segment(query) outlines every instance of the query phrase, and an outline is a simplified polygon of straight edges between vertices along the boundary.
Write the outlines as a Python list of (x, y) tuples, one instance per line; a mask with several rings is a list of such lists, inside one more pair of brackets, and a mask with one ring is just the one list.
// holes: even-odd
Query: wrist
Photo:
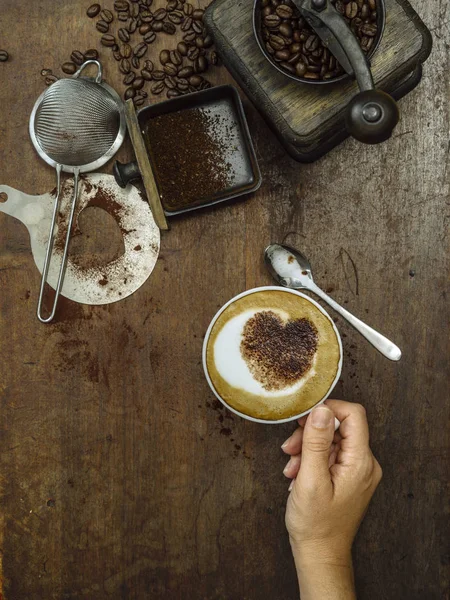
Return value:
[(352, 559), (351, 552), (352, 542), (345, 539), (341, 536), (334, 538), (314, 540), (303, 540), (299, 541), (294, 538), (290, 537), (291, 546), (297, 569), (302, 568), (308, 569), (319, 565), (328, 566), (334, 566), (348, 568), (352, 568)]

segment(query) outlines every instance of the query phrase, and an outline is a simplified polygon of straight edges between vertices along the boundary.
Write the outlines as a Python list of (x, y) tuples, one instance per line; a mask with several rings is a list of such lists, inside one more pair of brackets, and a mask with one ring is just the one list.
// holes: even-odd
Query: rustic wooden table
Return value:
[[(262, 190), (246, 201), (172, 221), (172, 230), (163, 236), (160, 260), (147, 284), (124, 302), (102, 307), (79, 306), (63, 300), (57, 323), (43, 327), (35, 317), (39, 277), (31, 255), (27, 231), (22, 224), (0, 213), (0, 299), (1, 493), (0, 536), (4, 599), (8, 600), (93, 599), (285, 600), (298, 598), (297, 584), (284, 523), (287, 482), (281, 473), (286, 460), (279, 447), (294, 426), (268, 427), (239, 420), (216, 405), (201, 372), (201, 340), (214, 311), (237, 292), (270, 282), (261, 257), (267, 243), (284, 240), (302, 249), (312, 260), (318, 282), (342, 303), (397, 342), (405, 352), (400, 364), (388, 363), (338, 318), (345, 345), (344, 372), (334, 395), (366, 405), (370, 423), (373, 448), (384, 469), (384, 476), (354, 546), (357, 586), (360, 600), (440, 600), (448, 597), (447, 524), (445, 512), (448, 393), (448, 253), (446, 207), (450, 191), (448, 146), (450, 119), (449, 3), (445, 0), (426, 3), (412, 1), (434, 34), (435, 45), (420, 87), (401, 102), (402, 120), (392, 141), (372, 149), (349, 140), (316, 164), (303, 167), (288, 158), (255, 110), (245, 103), (264, 179)], [(100, 47), (98, 32), (85, 14), (89, 1), (0, 0), (0, 46), (11, 53), (11, 61), (0, 64), (0, 181), (32, 194), (53, 189), (55, 173), (36, 156), (28, 137), (28, 120), (34, 101), (43, 89), (41, 67), (57, 69), (74, 48)], [(75, 249), (105, 259), (119, 250), (121, 241), (114, 220), (93, 207)], [(107, 81), (122, 89), (115, 62), (103, 51)], [(224, 69), (218, 70), (215, 81), (230, 81)], [(131, 158), (128, 144), (119, 156)]]

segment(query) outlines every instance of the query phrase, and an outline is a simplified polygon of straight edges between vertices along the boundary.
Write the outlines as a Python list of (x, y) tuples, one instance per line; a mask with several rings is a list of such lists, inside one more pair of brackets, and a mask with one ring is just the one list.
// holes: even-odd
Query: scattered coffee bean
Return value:
[(124, 12), (119, 12), (117, 16), (118, 20), (122, 22), (127, 22), (128, 20), (128, 14)]
[(62, 64), (61, 68), (64, 73), (71, 75), (75, 73), (77, 69), (77, 65), (74, 64), (76, 63), (70, 62), (66, 62)]
[(177, 75), (178, 71), (177, 67), (171, 63), (170, 62), (166, 64), (165, 64), (163, 68), (163, 71), (168, 75), (173, 76)]
[(109, 24), (102, 20), (99, 20), (96, 24), (96, 29), (102, 33), (107, 33), (109, 29)]
[(199, 55), (199, 49), (195, 47), (190, 47), (187, 54), (188, 59), (194, 62)]
[(151, 31), (144, 36), (144, 40), (147, 44), (151, 44), (152, 43), (156, 40), (156, 36), (155, 32)]
[(99, 54), (97, 50), (95, 49), (88, 49), (84, 54), (84, 59), (87, 60), (98, 60), (99, 56)]
[(140, 95), (141, 96), (136, 96), (133, 101), (134, 105), (135, 106), (137, 107), (143, 105), (144, 101), (144, 97)]
[(152, 27), (152, 31), (157, 33), (162, 31), (163, 29), (163, 22), (161, 21), (153, 21), (151, 25)]
[(145, 10), (140, 14), (140, 18), (143, 23), (151, 24), (154, 20), (154, 16), (150, 11), (146, 10)]
[(120, 71), (124, 74), (128, 74), (131, 70), (131, 64), (129, 60), (125, 58), (123, 58), (120, 63)]
[(189, 43), (196, 39), (196, 33), (192, 31), (188, 31), (183, 37), (183, 39), (184, 41)]
[(119, 50), (121, 54), (124, 58), (130, 58), (132, 54), (132, 49), (130, 45), (126, 43), (121, 43), (119, 46)]
[(127, 29), (123, 28), (120, 28), (118, 31), (118, 35), (119, 39), (123, 42), (128, 42), (130, 39), (130, 34)]
[(165, 85), (170, 89), (175, 89), (176, 87), (176, 81), (174, 77), (172, 76), (168, 76), (165, 80)]
[(179, 70), (178, 75), (179, 77), (183, 78), (187, 78), (193, 75), (194, 74), (194, 70), (193, 67), (189, 66), (186, 66)]
[(0, 50), (0, 62), (5, 62), (9, 59), (9, 55), (7, 51), (3, 50)]
[(183, 11), (186, 16), (190, 16), (194, 13), (193, 12), (194, 9), (192, 4), (186, 2), (183, 6)]
[(104, 20), (106, 23), (111, 24), (114, 19), (113, 13), (107, 9), (103, 9), (100, 13), (100, 18)]
[(144, 42), (143, 42), (139, 44), (134, 48), (133, 54), (139, 58), (143, 57), (147, 51), (148, 49), (147, 44)]
[(140, 11), (139, 6), (140, 5), (136, 3), (132, 3), (130, 6), (129, 12), (131, 17), (134, 18), (138, 17)]
[(194, 72), (197, 74), (205, 72), (208, 66), (208, 64), (207, 60), (205, 56), (200, 56), (195, 60), (194, 65)]
[[(46, 77), (52, 74), (52, 70), (50, 69), (45, 68), (41, 70), (41, 75), (42, 77)], [(0, 51), (3, 52), (5, 51)]]
[(151, 31), (151, 26), (149, 23), (145, 23), (139, 27), (139, 33), (143, 36), (146, 34), (150, 31)]
[(169, 12), (173, 11), (177, 9), (178, 1), (176, 0), (168, 0), (166, 8), (167, 11)]
[(71, 53), (70, 58), (72, 62), (79, 66), (83, 64), (85, 57), (83, 53), (77, 50), (75, 50)]
[(135, 73), (132, 71), (131, 70), (128, 74), (127, 73), (123, 79), (123, 83), (128, 86), (132, 84), (136, 77)]
[(87, 9), (86, 13), (88, 17), (93, 18), (97, 16), (100, 13), (101, 7), (99, 4), (93, 4)]
[(146, 69), (142, 69), (141, 71), (141, 75), (144, 80), (148, 81), (152, 80), (152, 73)]
[(48, 75), (45, 79), (45, 83), (48, 87), (49, 86), (57, 81), (58, 81), (58, 77), (57, 77), (54, 75)]
[(132, 63), (133, 68), (138, 69), (140, 68), (140, 61), (139, 57), (135, 56), (133, 56), (131, 60), (131, 65)]
[(189, 78), (189, 84), (193, 86), (194, 87), (198, 87), (202, 83), (203, 79), (201, 76), (197, 75), (194, 75)]
[(209, 61), (211, 65), (218, 65), (219, 61), (219, 59), (218, 55), (216, 51), (212, 51), (209, 56)]
[(170, 35), (172, 35), (176, 33), (176, 27), (173, 23), (169, 22), (165, 22), (164, 21), (162, 30), (166, 33)]
[(154, 12), (153, 15), (154, 19), (157, 21), (162, 21), (166, 18), (167, 12), (164, 8), (160, 8)]
[(183, 21), (184, 17), (183, 13), (180, 11), (176, 11), (169, 13), (168, 17), (171, 22), (175, 24), (179, 24)]
[(144, 63), (144, 67), (147, 71), (152, 72), (154, 69), (154, 64), (151, 59), (146, 59)]
[(166, 76), (165, 72), (161, 70), (154, 70), (152, 74), (153, 79), (157, 81), (164, 80)]
[(170, 60), (174, 65), (179, 66), (181, 65), (183, 61), (182, 58), (181, 54), (177, 51), (179, 50), (173, 50), (171, 51), (170, 52)]
[(193, 11), (192, 15), (193, 19), (198, 20), (203, 20), (204, 10), (200, 9), (197, 9)]
[(177, 46), (177, 49), (179, 53), (181, 56), (185, 56), (187, 55), (188, 47), (186, 43), (184, 42), (179, 42)]
[(189, 84), (188, 80), (184, 78), (178, 78), (177, 83), (176, 81), (177, 89), (178, 89), (183, 92), (188, 90)]
[(192, 27), (193, 31), (199, 35), (203, 33), (203, 28), (202, 24), (198, 21), (194, 21), (192, 24)]
[(180, 96), (181, 94), (178, 90), (174, 89), (169, 89), (167, 92), (167, 98), (174, 98)]
[(107, 47), (113, 47), (116, 43), (115, 37), (111, 34), (106, 34), (102, 36), (100, 42), (101, 40), (102, 45), (106, 46)]
[(151, 91), (154, 95), (158, 95), (164, 90), (165, 86), (163, 81), (161, 81), (156, 84), (152, 86)]
[(165, 49), (164, 49), (160, 52), (159, 59), (162, 65), (164, 65), (170, 61), (170, 54), (169, 50)]
[(125, 92), (124, 95), (124, 99), (127, 100), (131, 98), (134, 98), (136, 94), (136, 90), (132, 87), (128, 87)]
[(114, 8), (116, 12), (128, 11), (129, 9), (129, 3), (125, 0), (116, 0), (114, 3)]
[(122, 56), (120, 52), (118, 51), (113, 51), (113, 56), (116, 61), (120, 62), (122, 60)]
[[(191, 17), (187, 17), (184, 21), (182, 25), (181, 24), (181, 29), (183, 32), (187, 32), (191, 27), (193, 23), (193, 19)], [(195, 33), (194, 36), (195, 38)]]
[(132, 87), (137, 90), (142, 88), (143, 87), (145, 82), (143, 78), (139, 76), (135, 78), (132, 84)]

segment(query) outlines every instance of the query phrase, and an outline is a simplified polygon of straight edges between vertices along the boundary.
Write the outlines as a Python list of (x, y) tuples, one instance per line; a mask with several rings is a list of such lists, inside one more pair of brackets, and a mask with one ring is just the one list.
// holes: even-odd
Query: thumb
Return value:
[(311, 412), (306, 422), (303, 435), (302, 454), (302, 459), (300, 473), (301, 480), (309, 486), (327, 481), (331, 484), (331, 479), (329, 469), (329, 457), (331, 445), (334, 437), (334, 412), (324, 405), (320, 405)]

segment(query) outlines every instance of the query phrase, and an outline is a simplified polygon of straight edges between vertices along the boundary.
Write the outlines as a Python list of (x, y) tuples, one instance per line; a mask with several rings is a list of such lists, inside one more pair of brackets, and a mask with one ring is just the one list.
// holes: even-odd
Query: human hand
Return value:
[[(351, 547), (359, 525), (363, 518), (371, 498), (382, 476), (381, 467), (370, 450), (368, 425), (364, 408), (360, 405), (336, 400), (328, 400), (299, 421), (300, 426), (281, 448), (292, 457), (284, 471), (285, 475), (293, 480), (286, 510), (286, 523), (298, 571), (308, 571), (315, 565), (341, 565), (351, 570)], [(339, 431), (334, 432), (334, 420), (336, 416), (341, 423)]]

